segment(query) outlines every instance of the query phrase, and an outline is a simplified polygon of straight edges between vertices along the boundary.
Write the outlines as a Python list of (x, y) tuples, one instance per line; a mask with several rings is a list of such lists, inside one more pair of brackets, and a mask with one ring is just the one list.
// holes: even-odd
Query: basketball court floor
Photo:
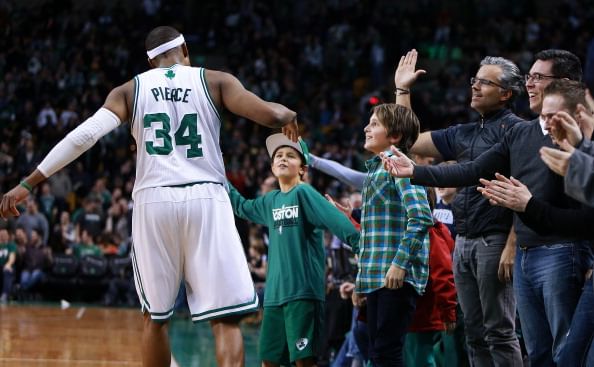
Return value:
[[(0, 305), (0, 366), (37, 367), (43, 366), (52, 367), (63, 366), (67, 367), (122, 366), (141, 366), (140, 360), (141, 356), (140, 345), (142, 330), (142, 318), (139, 309), (105, 308), (74, 305), (63, 308), (56, 304)], [(170, 324), (170, 338), (174, 360), (172, 366), (189, 367), (215, 367), (214, 340), (208, 323), (193, 324), (189, 319), (174, 316)], [(258, 326), (242, 325), (246, 354), (246, 367), (260, 366), (257, 354)]]

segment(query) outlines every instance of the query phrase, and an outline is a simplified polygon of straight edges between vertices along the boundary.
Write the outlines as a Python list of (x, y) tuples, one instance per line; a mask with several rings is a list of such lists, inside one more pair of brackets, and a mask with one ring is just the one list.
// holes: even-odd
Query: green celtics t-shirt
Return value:
[(0, 243), (0, 268), (2, 268), (8, 261), (9, 257), (11, 253), (15, 253), (16, 255), (17, 248), (16, 244), (12, 242), (7, 242), (9, 243)]
[(81, 259), (86, 256), (102, 256), (102, 252), (100, 248), (96, 245), (93, 244), (89, 245), (79, 244), (74, 247), (74, 254), (77, 258)]
[(272, 191), (261, 197), (248, 201), (232, 187), (230, 191), (231, 202), (236, 216), (267, 226), (269, 231), (268, 270), (266, 278), (266, 287), (264, 306), (277, 306), (297, 299), (313, 299), (323, 301), (325, 297), (325, 256), (323, 235), (326, 228), (343, 241), (353, 246), (358, 244), (359, 233), (347, 217), (330, 203), (309, 184), (301, 183), (285, 193), (278, 190)]

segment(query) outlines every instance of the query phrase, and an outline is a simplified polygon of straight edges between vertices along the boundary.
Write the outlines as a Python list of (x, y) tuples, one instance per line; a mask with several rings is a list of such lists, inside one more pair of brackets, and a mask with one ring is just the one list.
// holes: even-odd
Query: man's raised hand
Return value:
[(421, 69), (415, 71), (418, 54), (416, 50), (413, 49), (405, 54), (407, 55), (401, 57), (397, 68), (395, 73), (394, 80), (396, 88), (409, 89), (415, 82), (417, 78), (421, 75), (426, 74), (426, 71)]

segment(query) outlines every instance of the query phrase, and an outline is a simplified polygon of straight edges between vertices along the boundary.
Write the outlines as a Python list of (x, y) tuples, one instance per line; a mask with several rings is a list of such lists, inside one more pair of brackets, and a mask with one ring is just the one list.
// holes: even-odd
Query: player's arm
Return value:
[(265, 101), (253, 93), (245, 89), (239, 80), (231, 74), (217, 71), (207, 70), (206, 75), (210, 91), (214, 91), (213, 96), (216, 102), (235, 114), (249, 119), (257, 123), (270, 128), (280, 128), (296, 121), (296, 113), (281, 104)]
[(133, 80), (115, 88), (110, 92), (102, 108), (82, 123), (59, 142), (47, 155), (39, 165), (37, 169), (2, 197), (0, 204), (0, 217), (15, 216), (19, 215), (16, 205), (24, 200), (32, 189), (47, 178), (73, 161), (90, 148), (102, 137), (120, 125), (121, 121), (126, 121), (129, 117), (130, 101), (133, 94)]

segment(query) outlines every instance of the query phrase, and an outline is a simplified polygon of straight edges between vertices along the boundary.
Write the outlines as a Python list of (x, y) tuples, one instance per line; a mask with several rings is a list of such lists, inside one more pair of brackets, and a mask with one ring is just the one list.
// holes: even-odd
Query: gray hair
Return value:
[(523, 92), (524, 88), (523, 78), (517, 65), (511, 61), (502, 57), (486, 56), (480, 63), (481, 66), (488, 65), (497, 65), (503, 70), (499, 81), (504, 88), (512, 92), (511, 102), (519, 95)]

